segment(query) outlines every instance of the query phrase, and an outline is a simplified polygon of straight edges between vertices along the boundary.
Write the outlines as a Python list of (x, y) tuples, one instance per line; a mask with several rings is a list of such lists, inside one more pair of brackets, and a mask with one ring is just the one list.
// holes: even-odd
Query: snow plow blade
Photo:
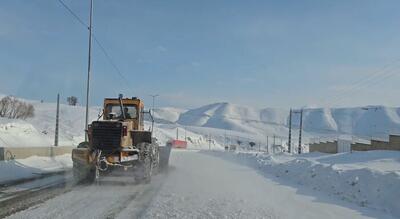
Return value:
[(170, 153), (171, 151), (171, 147), (169, 146), (160, 146), (159, 148), (160, 170), (163, 171), (167, 170), (168, 169)]

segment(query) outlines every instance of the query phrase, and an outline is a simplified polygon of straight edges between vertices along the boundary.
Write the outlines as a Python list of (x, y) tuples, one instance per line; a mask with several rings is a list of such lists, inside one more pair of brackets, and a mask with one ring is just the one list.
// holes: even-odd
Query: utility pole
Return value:
[(155, 104), (155, 98), (159, 96), (159, 94), (154, 94), (156, 95), (148, 95), (152, 97), (152, 114), (154, 112)]
[(90, 0), (90, 8), (89, 27), (89, 40), (88, 59), (88, 66), (87, 77), (86, 104), (86, 109), (85, 128), (85, 142), (89, 141), (88, 140), (88, 133), (89, 107), (90, 80), (91, 66), (91, 58), (92, 30), (92, 25), (93, 7), (93, 0)]
[[(154, 114), (155, 101), (155, 97), (160, 96), (157, 94), (155, 95), (150, 95), (152, 98), (152, 108), (150, 112), (150, 113), (151, 118)], [(152, 135), (153, 135), (154, 127), (154, 119), (152, 119), (152, 123), (151, 130)]]
[(291, 154), (291, 137), (292, 121), (292, 110), (290, 107), (289, 118), (289, 131), (288, 146), (288, 153)]
[(273, 145), (275, 145), (276, 141), (275, 142), (276, 138), (276, 137), (277, 136), (273, 135)]
[(265, 140), (267, 140), (266, 145), (267, 152), (269, 155), (269, 138), (267, 135), (267, 139)]
[(275, 146), (276, 148), (275, 143), (276, 143), (275, 140), (276, 138), (274, 133), (273, 138), (273, 154), (275, 154)]
[(177, 127), (176, 132), (176, 140), (179, 140), (179, 133), (178, 128), (180, 127)]
[(187, 137), (186, 126), (184, 126), (184, 131), (185, 141), (187, 141)]
[(299, 135), (299, 141), (298, 150), (298, 154), (301, 154), (302, 151), (301, 150), (302, 146), (301, 148), (302, 135), (302, 131), (303, 115), (303, 109), (301, 109), (300, 114), (300, 120)]
[(211, 150), (211, 135), (210, 133), (208, 137), (209, 139), (208, 138), (209, 145), (209, 150)]
[(56, 120), (55, 135), (55, 139), (54, 146), (58, 146), (59, 129), (59, 108), (60, 100), (60, 96), (61, 95), (57, 94), (57, 100), (56, 115)]
[[(362, 110), (367, 110), (365, 111), (372, 110), (372, 108), (375, 112), (380, 108), (378, 107), (374, 106), (376, 107), (363, 107)], [(374, 127), (372, 131), (371, 129), (370, 136), (371, 134), (370, 138), (371, 136), (371, 142), (373, 139), (373, 134), (376, 133), (376, 124), (377, 123), (373, 124), (373, 128)]]
[(227, 145), (226, 140), (226, 131), (224, 131), (224, 147), (228, 146)]

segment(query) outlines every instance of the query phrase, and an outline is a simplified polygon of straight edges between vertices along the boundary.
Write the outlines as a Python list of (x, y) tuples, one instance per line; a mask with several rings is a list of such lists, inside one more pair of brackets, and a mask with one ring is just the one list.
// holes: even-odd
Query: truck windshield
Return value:
[[(123, 119), (123, 116), (121, 112), (121, 108), (120, 105), (107, 105), (106, 109), (107, 115), (107, 119)], [(137, 118), (137, 110), (135, 105), (124, 105), (123, 108), (126, 118), (127, 119), (133, 119)]]

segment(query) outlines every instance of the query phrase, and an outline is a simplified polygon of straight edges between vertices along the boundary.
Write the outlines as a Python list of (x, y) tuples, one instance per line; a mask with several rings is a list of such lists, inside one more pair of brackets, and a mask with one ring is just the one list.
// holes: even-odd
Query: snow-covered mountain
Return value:
[(186, 110), (177, 108), (169, 107), (162, 107), (164, 108), (159, 108), (154, 110), (153, 112), (154, 116), (156, 122), (161, 123), (176, 123), (182, 113), (186, 112)]
[[(271, 108), (260, 109), (227, 103), (216, 103), (185, 111), (181, 110), (173, 109), (172, 113), (173, 117), (168, 116), (167, 108), (157, 109), (164, 113), (156, 115), (159, 121), (166, 120), (185, 126), (206, 127), (230, 130), (241, 132), (257, 134), (281, 135), (285, 136), (287, 134), (289, 110), (285, 109)], [(348, 135), (355, 135), (363, 137), (371, 136), (380, 138), (384, 138), (389, 134), (400, 134), (400, 108), (395, 107), (375, 106), (367, 106), (365, 107), (341, 108), (322, 108), (304, 109), (303, 114), (303, 127), (305, 132), (311, 135), (323, 135), (327, 134)], [(300, 119), (300, 115), (296, 109), (292, 119), (292, 126), (294, 130), (298, 129)]]

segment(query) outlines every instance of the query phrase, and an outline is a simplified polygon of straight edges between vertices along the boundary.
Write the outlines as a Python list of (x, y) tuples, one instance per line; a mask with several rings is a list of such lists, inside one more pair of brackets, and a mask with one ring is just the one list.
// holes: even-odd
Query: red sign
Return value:
[(167, 142), (169, 143), (167, 144), (169, 144), (173, 147), (171, 148), (175, 148), (186, 149), (187, 147), (187, 143), (186, 141), (178, 140), (171, 140)]

